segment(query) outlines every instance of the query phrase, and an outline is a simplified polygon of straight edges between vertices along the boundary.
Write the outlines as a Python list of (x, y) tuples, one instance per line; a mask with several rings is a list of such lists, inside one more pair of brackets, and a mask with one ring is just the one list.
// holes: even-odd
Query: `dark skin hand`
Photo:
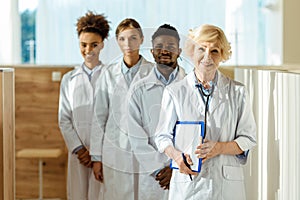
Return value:
[(168, 166), (164, 168), (157, 174), (156, 179), (159, 183), (161, 187), (165, 190), (168, 190), (169, 189), (170, 181), (172, 174), (172, 169)]
[(85, 148), (83, 148), (79, 150), (76, 154), (77, 154), (77, 158), (78, 158), (81, 164), (89, 168), (93, 167), (92, 166), (91, 156), (89, 155), (89, 151)]
[(98, 161), (94, 162), (93, 163), (93, 169), (94, 175), (96, 179), (97, 180), (101, 182), (103, 182), (103, 171), (102, 162)]

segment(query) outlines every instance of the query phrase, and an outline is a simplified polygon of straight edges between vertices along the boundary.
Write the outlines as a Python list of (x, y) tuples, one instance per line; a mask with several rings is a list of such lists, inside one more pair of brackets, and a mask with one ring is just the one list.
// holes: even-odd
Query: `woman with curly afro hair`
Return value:
[(107, 37), (110, 29), (109, 23), (104, 15), (95, 14), (90, 11), (83, 16), (79, 18), (76, 25), (79, 42), (80, 51), (84, 61), (81, 66), (77, 67), (73, 70), (64, 75), (61, 83), (59, 105), (59, 126), (68, 149), (68, 181), (67, 188), (69, 200), (93, 200), (102, 199), (102, 195), (101, 182), (97, 181), (93, 175), (91, 158), (89, 153), (90, 145), (90, 134), (93, 111), (93, 99), (96, 81), (104, 70), (104, 66), (99, 59), (99, 55), (104, 46), (104, 41)]

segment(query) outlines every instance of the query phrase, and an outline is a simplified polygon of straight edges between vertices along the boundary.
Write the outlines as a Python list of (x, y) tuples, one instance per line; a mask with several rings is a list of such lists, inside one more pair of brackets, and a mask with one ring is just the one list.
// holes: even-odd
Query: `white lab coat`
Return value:
[[(95, 105), (96, 122), (93, 123), (93, 127), (91, 139), (91, 155), (103, 156), (102, 157), (104, 180), (104, 199), (110, 200), (111, 199), (125, 199), (127, 200), (134, 199), (134, 188), (136, 184), (134, 181), (134, 171), (136, 171), (133, 166), (133, 155), (128, 138), (127, 129), (127, 107), (126, 98), (129, 88), (125, 79), (121, 71), (121, 62), (108, 66), (107, 68), (99, 80), (97, 84), (98, 89), (96, 94)], [(141, 65), (138, 71), (134, 77), (131, 84), (148, 75), (154, 64), (147, 61), (142, 57)]]
[[(157, 199), (162, 200), (168, 198), (168, 190), (163, 190), (155, 179), (155, 171), (161, 169), (169, 164), (168, 158), (162, 153), (158, 153), (154, 140), (154, 134), (158, 122), (163, 91), (165, 86), (161, 81), (157, 79), (154, 68), (149, 75), (136, 83), (131, 89), (128, 95), (128, 107), (129, 111), (128, 122), (128, 130), (130, 143), (135, 156), (139, 163), (137, 163), (139, 171), (138, 182), (139, 186), (137, 191), (136, 191), (138, 199), (147, 200), (155, 200)], [(172, 83), (176, 82), (183, 79), (185, 75), (185, 71), (180, 66), (176, 77)]]
[(90, 143), (90, 136), (92, 119), (93, 109), (94, 90), (95, 84), (100, 75), (101, 72), (105, 66), (101, 64), (99, 70), (95, 71), (90, 83), (87, 75), (83, 70), (82, 66), (78, 67), (64, 75), (61, 82), (59, 104), (59, 117), (58, 115), (60, 129), (68, 149), (68, 183), (67, 187), (69, 200), (95, 200), (100, 198), (102, 194), (100, 182), (96, 180), (92, 172), (92, 168), (87, 168), (80, 163), (73, 151), (77, 147), (82, 145), (89, 149)]
[[(231, 80), (217, 71), (218, 78), (209, 107), (207, 119), (207, 133), (206, 138), (213, 141), (225, 142), (234, 140), (244, 152), (256, 146), (256, 126), (245, 86), (240, 83)], [(242, 200), (246, 199), (245, 195), (243, 169), (240, 164), (245, 164), (247, 156), (241, 157), (230, 155), (220, 155), (206, 161), (202, 166), (201, 172), (197, 176), (193, 177), (193, 181), (190, 180), (188, 175), (182, 174), (177, 170), (173, 170), (169, 195), (170, 200), (198, 199), (205, 200)], [(168, 145), (172, 145), (172, 131), (177, 120), (182, 121), (204, 121), (205, 106), (195, 85), (195, 77), (193, 71), (181, 81), (168, 86), (165, 90), (163, 96), (161, 113), (155, 136), (155, 141), (160, 152), (163, 152)]]

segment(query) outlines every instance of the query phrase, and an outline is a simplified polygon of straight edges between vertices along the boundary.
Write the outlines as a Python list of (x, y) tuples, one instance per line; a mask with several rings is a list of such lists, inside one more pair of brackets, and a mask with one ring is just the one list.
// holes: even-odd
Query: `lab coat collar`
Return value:
[[(114, 67), (113, 70), (114, 71), (113, 74), (115, 74), (115, 78), (119, 80), (117, 84), (118, 84), (118, 87), (126, 89), (130, 88), (129, 87), (126, 83), (126, 81), (122, 72), (121, 66), (123, 61), (123, 56), (118, 63), (113, 64), (107, 68)], [(141, 77), (145, 77), (149, 72), (149, 68), (144, 65), (151, 65), (151, 63), (146, 60), (143, 56), (141, 56), (141, 60), (138, 62), (141, 62), (139, 69), (133, 79), (131, 83), (131, 85), (138, 79)]]
[(223, 102), (226, 101), (226, 98), (228, 94), (229, 83), (229, 79), (225, 76), (219, 71), (217, 71), (218, 75), (218, 78), (217, 83), (214, 89), (214, 92), (213, 92), (211, 101), (209, 109), (211, 114), (212, 114), (217, 107)]
[[(209, 109), (210, 114), (212, 114), (217, 107), (223, 102), (227, 99), (226, 98), (228, 91), (229, 83), (230, 79), (225, 76), (218, 70), (217, 71), (218, 79), (213, 92), (210, 104)], [(189, 86), (192, 87), (196, 94), (198, 100), (199, 99), (201, 98), (199, 93), (196, 87), (195, 86), (195, 82), (194, 71), (191, 71), (187, 76), (187, 81)], [(200, 109), (201, 113), (203, 108), (204, 110), (204, 103), (203, 106), (201, 106), (202, 104), (197, 103), (196, 107), (200, 107)], [(190, 102), (193, 104), (195, 104), (195, 102)], [(191, 101), (193, 101), (192, 98)], [(196, 101), (199, 102), (199, 101), (200, 100)]]
[(146, 90), (150, 90), (152, 88), (156, 86), (160, 86), (164, 87), (164, 84), (160, 81), (158, 80), (154, 70), (154, 68), (153, 68), (148, 76), (143, 79), (143, 81), (145, 84), (145, 86)]
[[(83, 67), (84, 63), (83, 62), (81, 66), (76, 66), (71, 75), (71, 79), (75, 78), (74, 77), (79, 75), (85, 73)], [(103, 65), (102, 62), (100, 62), (99, 69), (97, 69), (97, 71), (102, 69)]]
[[(226, 89), (227, 86), (228, 88), (229, 79), (225, 76), (218, 70), (216, 71), (218, 78), (217, 82), (215, 86), (214, 92), (217, 90), (215, 89), (221, 90), (222, 90), (222, 91)], [(195, 85), (194, 71), (192, 71), (187, 75), (186, 79), (187, 78), (188, 83), (191, 87), (196, 88)]]
[[(158, 80), (154, 70), (154, 67), (151, 71), (151, 72), (147, 78), (145, 80), (147, 79), (148, 80), (144, 82), (147, 82), (146, 89), (148, 90), (155, 86), (157, 86), (157, 85), (165, 87), (165, 85), (159, 80)], [(174, 82), (176, 82), (183, 79), (184, 78), (186, 74), (185, 75), (185, 71), (182, 67), (178, 66), (176, 67), (180, 67), (179, 68), (178, 72), (175, 78), (169, 85), (173, 83)]]
[(229, 79), (229, 78), (224, 75), (218, 70), (217, 69), (218, 76), (217, 87), (221, 90), (226, 90), (226, 88), (228, 88), (230, 80)]
[(186, 75), (186, 74), (185, 70), (181, 67), (179, 65), (179, 71), (174, 81), (178, 81), (183, 79)]
[[(119, 75), (122, 74), (122, 66), (124, 63), (123, 57), (116, 63), (111, 65), (117, 65), (116, 67), (117, 73), (115, 74)], [(138, 71), (140, 74), (143, 71), (144, 74), (144, 71), (142, 70), (142, 66), (150, 63), (142, 56), (141, 57), (137, 64), (140, 63), (140, 67)], [(146, 74), (147, 72), (147, 71), (145, 72)]]
[[(150, 65), (151, 63), (148, 61), (142, 56), (141, 57), (141, 64), (139, 69), (137, 73), (141, 74), (140, 75), (140, 77), (144, 77), (148, 75), (149, 74), (149, 70), (148, 67), (144, 66), (146, 65)], [(134, 82), (137, 77), (138, 76), (135, 76), (132, 82)]]
[(142, 56), (135, 65), (129, 68), (127, 67), (124, 61), (124, 59), (122, 60), (121, 65), (121, 71), (123, 75), (124, 73), (124, 75), (129, 71), (135, 71), (134, 73), (138, 71), (140, 66), (141, 66), (142, 58), (141, 60)]
[(76, 66), (71, 75), (71, 79), (75, 78), (74, 77), (84, 73), (83, 68), (80, 66)]

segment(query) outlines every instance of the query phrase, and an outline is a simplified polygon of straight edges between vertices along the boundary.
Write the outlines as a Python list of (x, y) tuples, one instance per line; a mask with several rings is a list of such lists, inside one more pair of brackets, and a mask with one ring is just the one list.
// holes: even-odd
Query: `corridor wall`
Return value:
[(253, 105), (253, 109), (257, 125), (257, 146), (252, 152), (247, 166), (245, 166), (247, 195), (248, 199), (267, 200), (296, 200), (300, 199), (300, 194), (299, 190), (300, 184), (300, 134), (299, 136), (300, 128), (299, 124), (300, 118), (300, 107), (299, 103), (300, 97), (300, 74), (299, 67), (287, 68), (283, 66), (282, 67), (238, 68), (235, 69), (235, 79), (244, 83), (248, 88)]

